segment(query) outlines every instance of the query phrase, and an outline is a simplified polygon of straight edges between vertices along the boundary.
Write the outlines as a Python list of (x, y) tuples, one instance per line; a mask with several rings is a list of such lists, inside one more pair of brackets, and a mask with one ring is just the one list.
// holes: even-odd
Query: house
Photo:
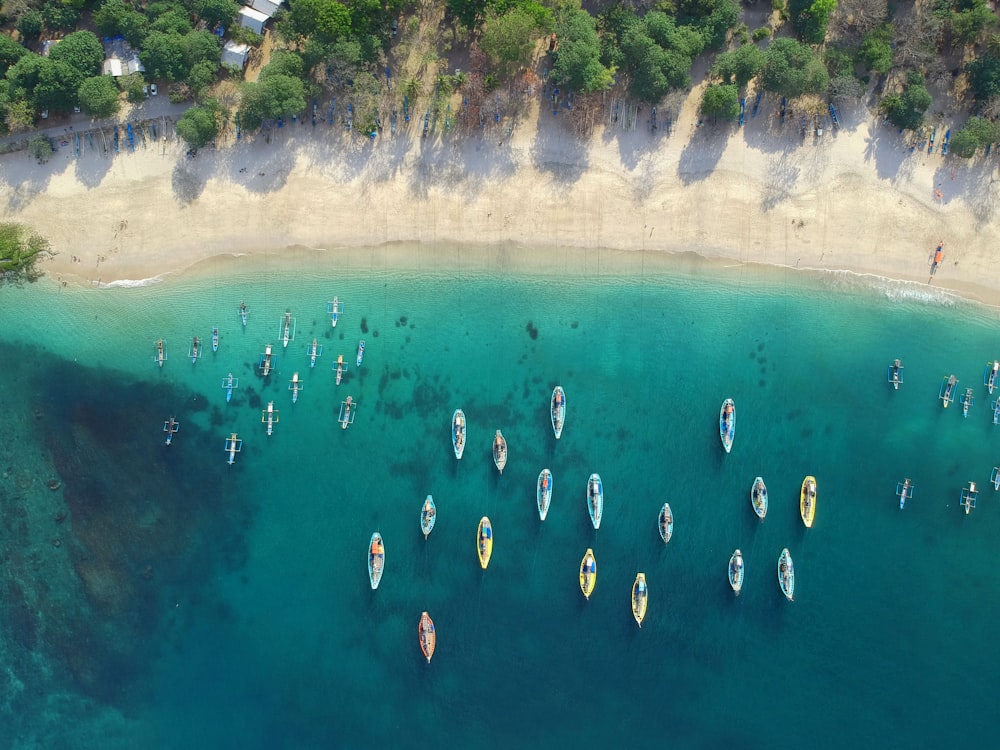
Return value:
[(226, 65), (235, 66), (242, 70), (246, 66), (250, 49), (249, 45), (236, 43), (230, 40), (223, 47), (221, 57), (221, 64)]
[(269, 18), (268, 16), (261, 12), (252, 8), (244, 6), (238, 11), (239, 26), (249, 28), (257, 34), (263, 34), (265, 25)]
[(115, 57), (105, 59), (103, 66), (103, 75), (110, 75), (116, 78), (123, 75), (123, 70), (122, 61)]
[(265, 14), (268, 18), (272, 18), (280, 8), (281, 4), (281, 0), (252, 0), (249, 4), (250, 7), (260, 12)]

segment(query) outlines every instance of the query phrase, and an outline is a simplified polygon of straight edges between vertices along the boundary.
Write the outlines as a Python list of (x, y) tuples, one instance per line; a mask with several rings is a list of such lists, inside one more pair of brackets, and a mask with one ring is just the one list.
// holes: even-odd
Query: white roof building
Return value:
[(269, 19), (269, 17), (257, 10), (244, 6), (238, 11), (239, 23), (240, 27), (246, 27), (259, 34), (263, 34), (265, 24)]
[(279, 9), (281, 5), (281, 0), (251, 0), (250, 7), (264, 14), (269, 18), (273, 17)]
[(230, 40), (226, 42), (222, 50), (221, 61), (222, 65), (232, 65), (243, 69), (246, 65), (250, 48), (248, 44), (238, 44)]
[(105, 59), (103, 66), (103, 75), (110, 75), (114, 77), (120, 77), (123, 73), (122, 61), (115, 57)]

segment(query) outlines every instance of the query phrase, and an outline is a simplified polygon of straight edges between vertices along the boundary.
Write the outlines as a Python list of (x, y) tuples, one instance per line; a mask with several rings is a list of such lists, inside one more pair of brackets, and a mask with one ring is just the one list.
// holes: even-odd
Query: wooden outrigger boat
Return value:
[(418, 640), (421, 651), (426, 659), (427, 663), (430, 663), (436, 647), (436, 629), (433, 621), (427, 612), (423, 611), (418, 626)]
[(669, 503), (664, 503), (659, 514), (658, 524), (659, 532), (664, 544), (668, 543), (672, 537), (674, 525), (674, 521)]
[(939, 397), (943, 403), (943, 408), (948, 408), (949, 404), (954, 401), (954, 391), (958, 381), (955, 375), (951, 375), (943, 379), (939, 392)]
[(992, 404), (993, 408), (993, 424), (1000, 424), (1000, 397)]
[(557, 384), (552, 393), (550, 405), (550, 416), (553, 430), (556, 440), (560, 439), (565, 420), (566, 410), (565, 390)]
[(552, 473), (548, 468), (544, 468), (538, 477), (536, 491), (536, 499), (540, 520), (544, 522), (548, 512), (551, 500), (553, 487), (552, 480)]
[(155, 342), (155, 353), (153, 356), (153, 361), (161, 368), (168, 357), (166, 347), (165, 340), (162, 337)]
[(588, 601), (596, 586), (597, 574), (596, 560), (592, 549), (588, 548), (581, 561), (579, 575), (579, 582), (581, 590)]
[(202, 352), (201, 351), (200, 340), (196, 335), (192, 340), (192, 344), (189, 353), (193, 365), (201, 356)]
[(314, 368), (317, 360), (322, 354), (323, 346), (318, 344), (318, 340), (314, 337), (311, 344), (307, 348), (307, 355), (309, 358), (310, 364), (310, 368)]
[(428, 494), (422, 507), (420, 515), (420, 521), (421, 529), (426, 540), (433, 529), (436, 521), (436, 507), (432, 495)]
[(817, 498), (817, 483), (815, 477), (810, 475), (805, 477), (802, 483), (800, 493), (800, 514), (804, 524), (807, 528), (811, 528), (815, 518)]
[(603, 505), (604, 501), (603, 488), (603, 484), (600, 475), (596, 473), (592, 473), (588, 480), (587, 497), (588, 510), (593, 526), (595, 530), (599, 529), (603, 513)]
[(632, 587), (631, 602), (632, 613), (640, 629), (647, 612), (648, 602), (648, 591), (644, 573), (638, 573)]
[(292, 393), (292, 402), (293, 404), (297, 402), (299, 392), (304, 388), (304, 384), (300, 380), (298, 372), (294, 372), (289, 384), (288, 388)]
[(371, 538), (368, 556), (368, 567), (371, 589), (375, 591), (378, 587), (384, 571), (384, 547), (382, 538), (379, 532), (375, 531)]
[(339, 316), (343, 311), (343, 303), (340, 303), (337, 296), (334, 296), (333, 300), (327, 303), (327, 312), (331, 317), (331, 325), (334, 329), (337, 325)]
[(507, 442), (500, 430), (497, 429), (493, 443), (492, 451), (494, 462), (501, 476), (507, 462)]
[(212, 331), (212, 347), (213, 353), (218, 352), (219, 342), (219, 331), (218, 326), (213, 326)]
[(477, 551), (481, 567), (483, 570), (487, 569), (491, 558), (493, 547), (493, 538), (491, 522), (488, 517), (484, 516), (479, 523), (477, 534)]
[(356, 403), (350, 395), (346, 400), (342, 401), (338, 421), (341, 425), (342, 429), (347, 429), (347, 427), (354, 423), (356, 408)]
[(335, 383), (339, 386), (342, 381), (344, 372), (347, 370), (348, 365), (344, 362), (343, 355), (339, 354), (336, 361), (332, 366), (336, 373)]
[(762, 477), (757, 476), (752, 486), (750, 496), (752, 508), (762, 523), (768, 510), (768, 493), (767, 488)]
[(984, 373), (984, 385), (987, 386), (989, 394), (993, 394), (994, 390), (998, 383), (998, 375), (1000, 375), (1000, 360), (994, 360), (994, 361), (987, 363)]
[(225, 452), (228, 454), (227, 463), (232, 466), (235, 462), (236, 454), (241, 452), (243, 441), (237, 437), (237, 433), (233, 432), (226, 440), (225, 445)]
[(967, 388), (961, 399), (961, 403), (963, 408), (963, 417), (968, 418), (969, 410), (974, 403), (973, 388)]
[(976, 507), (978, 496), (978, 492), (977, 483), (970, 481), (967, 488), (963, 488), (960, 497), (960, 503), (965, 509), (965, 514), (968, 515), (972, 509)]
[(279, 414), (278, 410), (274, 409), (274, 401), (269, 401), (266, 409), (262, 410), (262, 417), (261, 422), (266, 424), (266, 432), (267, 436), (271, 436), (273, 433), (273, 426), (279, 422)]
[(170, 416), (168, 420), (163, 423), (163, 430), (166, 434), (165, 444), (169, 446), (172, 442), (173, 437), (179, 430), (180, 424), (175, 420), (174, 416)]
[(360, 367), (363, 361), (365, 350), (365, 340), (360, 340), (359, 342), (356, 359), (356, 366)]
[(789, 601), (794, 601), (794, 594), (795, 580), (793, 562), (792, 558), (787, 548), (784, 548), (779, 557), (777, 569), (777, 575), (780, 589)]
[(1000, 491), (1000, 467), (993, 467), (990, 480), (995, 490)]
[(901, 360), (896, 358), (893, 363), (888, 366), (887, 373), (887, 381), (893, 386), (894, 390), (898, 390), (899, 386), (903, 384), (903, 373), (904, 367), (901, 362)]
[(744, 578), (744, 564), (742, 554), (740, 550), (736, 549), (730, 559), (728, 569), (728, 576), (729, 582), (736, 596), (740, 594)]
[(914, 487), (910, 479), (906, 477), (902, 482), (898, 482), (896, 488), (896, 494), (899, 498), (899, 508), (904, 509), (907, 501), (913, 497)]
[(736, 421), (735, 406), (732, 398), (728, 398), (724, 401), (720, 410), (719, 425), (720, 438), (727, 455), (731, 450), (735, 432)]
[(455, 459), (459, 460), (463, 457), (466, 441), (466, 418), (463, 409), (456, 409), (453, 415), (451, 434)]
[(281, 327), (281, 336), (283, 343), (283, 347), (287, 348), (289, 342), (295, 339), (295, 330), (297, 323), (297, 319), (293, 318), (290, 313), (290, 310), (286, 310)]
[(248, 319), (249, 309), (245, 303), (245, 301), (241, 301), (239, 309), (239, 313), (241, 318), (242, 324), (244, 328), (247, 326)]
[(264, 353), (260, 356), (258, 368), (260, 371), (263, 377), (267, 377), (271, 372), (273, 365), (273, 345), (270, 344), (266, 345)]
[(230, 372), (227, 377), (222, 380), (222, 387), (226, 392), (226, 402), (228, 403), (231, 401), (233, 390), (239, 387), (239, 382), (238, 378), (234, 378), (233, 374)]

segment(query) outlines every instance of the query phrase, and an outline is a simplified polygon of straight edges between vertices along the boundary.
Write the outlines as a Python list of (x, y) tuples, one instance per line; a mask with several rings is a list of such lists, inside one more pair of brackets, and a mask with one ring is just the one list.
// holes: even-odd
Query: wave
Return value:
[(162, 283), (166, 280), (167, 274), (162, 274), (150, 278), (134, 280), (132, 279), (123, 279), (107, 282), (96, 282), (95, 285), (99, 288), (138, 288), (151, 286)]

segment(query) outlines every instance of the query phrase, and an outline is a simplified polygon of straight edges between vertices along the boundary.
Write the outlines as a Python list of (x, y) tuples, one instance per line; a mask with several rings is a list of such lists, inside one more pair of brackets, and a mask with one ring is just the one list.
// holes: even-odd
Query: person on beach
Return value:
[(933, 277), (936, 273), (936, 271), (943, 259), (943, 241), (941, 241), (937, 247), (934, 255), (929, 278), (928, 283), (931, 283)]

